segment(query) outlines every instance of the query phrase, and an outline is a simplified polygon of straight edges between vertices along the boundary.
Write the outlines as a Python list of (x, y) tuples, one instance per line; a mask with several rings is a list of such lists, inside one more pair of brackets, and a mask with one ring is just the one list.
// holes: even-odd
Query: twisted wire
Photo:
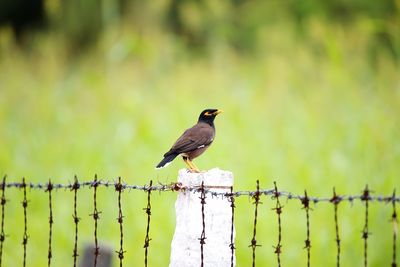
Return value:
[(5, 197), (6, 179), (6, 174), (3, 178), (1, 186), (2, 193), (1, 200), (1, 208), (2, 212), (1, 219), (1, 224), (0, 243), (0, 267), (2, 266), (3, 244), (4, 245), (5, 238), (6, 236), (4, 231), (5, 215), (5, 206), (7, 201)]
[(148, 265), (148, 252), (149, 244), (151, 239), (149, 237), (150, 226), (151, 214), (151, 197), (152, 183), (153, 183), (151, 179), (150, 184), (150, 185), (147, 191), (147, 207), (145, 208), (144, 209), (147, 215), (147, 220), (146, 235), (144, 244), (145, 254), (145, 266), (147, 267)]
[(48, 193), (49, 211), (49, 230), (48, 249), (48, 267), (52, 266), (51, 265), (52, 253), (52, 241), (53, 223), (54, 223), (53, 219), (52, 200), (52, 191), (53, 189), (52, 184), (50, 179), (46, 190)]

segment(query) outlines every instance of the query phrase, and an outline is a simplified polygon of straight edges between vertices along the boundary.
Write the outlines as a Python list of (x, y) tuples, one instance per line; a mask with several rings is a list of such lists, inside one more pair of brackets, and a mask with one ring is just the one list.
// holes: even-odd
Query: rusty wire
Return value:
[(276, 200), (276, 206), (272, 209), (276, 211), (278, 222), (278, 242), (276, 246), (274, 247), (275, 251), (273, 252), (277, 255), (277, 259), (278, 267), (282, 266), (281, 265), (281, 260), (280, 255), (282, 252), (282, 229), (281, 218), (281, 214), (283, 210), (283, 207), (280, 202), (279, 198), (280, 194), (277, 187), (276, 182), (274, 182), (274, 194), (272, 198)]
[(339, 267), (340, 267), (340, 263), (341, 243), (339, 231), (338, 214), (338, 206), (341, 200), (341, 197), (336, 194), (335, 188), (333, 188), (333, 197), (331, 198), (331, 202), (334, 206), (334, 215), (335, 231), (337, 252), (336, 259), (336, 266)]
[(97, 175), (95, 175), (94, 180), (91, 186), (92, 188), (93, 186), (93, 205), (94, 209), (92, 214), (89, 215), (92, 216), (94, 221), (94, 240), (95, 244), (94, 251), (94, 267), (98, 266), (97, 265), (98, 257), (100, 253), (100, 249), (98, 245), (98, 237), (97, 233), (98, 229), (98, 221), (100, 218), (100, 214), (102, 213), (98, 211), (97, 206), (97, 192), (98, 184)]
[(310, 202), (307, 193), (306, 189), (304, 193), (304, 197), (301, 201), (302, 204), (306, 214), (306, 237), (304, 249), (308, 250), (307, 251), (307, 266), (310, 267), (311, 261), (311, 249), (310, 230), (310, 220), (309, 216), (310, 206)]
[(151, 214), (151, 197), (152, 185), (153, 181), (151, 179), (150, 184), (150, 185), (147, 190), (147, 207), (145, 208), (144, 209), (147, 215), (147, 220), (146, 235), (144, 243), (145, 255), (145, 259), (144, 257), (146, 267), (148, 266), (148, 253), (149, 243), (151, 240), (149, 237), (150, 226)]
[(203, 267), (204, 265), (204, 248), (206, 236), (205, 235), (205, 215), (204, 210), (206, 202), (205, 201), (206, 197), (204, 185), (204, 181), (202, 181), (200, 189), (201, 194), (200, 198), (201, 204), (202, 225), (202, 231), (201, 235), (199, 239), (200, 244), (201, 256), (200, 254), (201, 258), (200, 266)]
[[(194, 186), (188, 187), (182, 186), (176, 183), (164, 184), (159, 183), (157, 186), (142, 185), (135, 185), (123, 184), (123, 189), (136, 190), (147, 192), (151, 187), (151, 191), (157, 191), (161, 192), (168, 191), (179, 191), (200, 192), (200, 186)], [(260, 195), (272, 196), (276, 193), (274, 189), (261, 189), (258, 191), (250, 191), (246, 190), (233, 192), (233, 197), (248, 196), (253, 197), (256, 193)], [(222, 186), (216, 186), (204, 185), (204, 192), (214, 197), (215, 196), (229, 197), (231, 194), (228, 192), (217, 192), (212, 189), (230, 189), (230, 187)], [(370, 194), (369, 198), (369, 202), (379, 202), (390, 203), (393, 201), (400, 204), (400, 196), (395, 196), (394, 200), (392, 195), (387, 196), (377, 195), (375, 196)], [(301, 201), (304, 195), (301, 195), (285, 191), (279, 191), (280, 197), (284, 197), (290, 200), (296, 199)], [(339, 195), (340, 201), (346, 201), (352, 203), (357, 200), (362, 200), (363, 196), (362, 194), (359, 195)], [(76, 183), (69, 184), (53, 183), (53, 189), (68, 189), (72, 190)], [(316, 203), (325, 202), (331, 202), (331, 197), (315, 197), (309, 196), (310, 202)], [(25, 185), (31, 189), (45, 190), (48, 184), (36, 183), (30, 183)], [(98, 186), (109, 187), (114, 186), (119, 182), (115, 181), (101, 181), (97, 181)], [(21, 182), (9, 182), (5, 184), (7, 188), (21, 188)], [(84, 182), (79, 182), (78, 184), (80, 188), (91, 187), (94, 181), (86, 181)]]
[(259, 187), (259, 180), (257, 180), (256, 183), (256, 189), (255, 193), (252, 197), (254, 200), (253, 204), (255, 205), (254, 213), (253, 230), (253, 236), (251, 242), (252, 243), (248, 246), (252, 248), (252, 266), (255, 267), (256, 265), (256, 247), (262, 245), (257, 244), (256, 235), (257, 224), (258, 210), (258, 206), (261, 202), (260, 201), (260, 195), (261, 195)]
[(6, 179), (6, 174), (3, 178), (1, 186), (2, 193), (1, 200), (1, 208), (2, 212), (1, 219), (1, 224), (0, 243), (0, 267), (2, 266), (3, 244), (4, 246), (5, 236), (4, 228), (5, 216), (5, 206), (7, 201), (5, 197)]
[[(231, 192), (217, 192), (212, 189), (221, 189), (221, 186), (198, 186), (186, 187), (176, 184), (162, 185), (153, 185), (152, 180), (149, 185), (140, 186), (136, 185), (129, 185), (121, 183), (121, 178), (113, 182), (97, 180), (97, 175), (93, 181), (79, 182), (76, 175), (72, 184), (55, 184), (50, 181), (44, 184), (38, 183), (27, 183), (25, 179), (21, 182), (6, 182), (6, 176), (0, 185), (2, 190), (1, 202), (2, 206), (0, 244), (0, 267), (2, 262), (3, 244), (6, 236), (4, 232), (5, 210), (6, 201), (5, 194), (5, 188), (14, 188), (23, 189), (24, 198), (22, 203), (24, 210), (24, 234), (22, 243), (24, 248), (23, 266), (27, 265), (26, 254), (28, 239), (28, 221), (27, 210), (28, 206), (27, 189), (42, 190), (48, 194), (49, 222), (48, 257), (48, 267), (53, 259), (52, 251), (53, 217), (52, 197), (55, 190), (66, 189), (73, 191), (73, 218), (75, 226), (75, 234), (73, 254), (74, 266), (76, 267), (78, 254), (78, 226), (80, 219), (77, 212), (78, 200), (78, 191), (82, 188), (93, 188), (93, 197), (94, 211), (92, 215), (95, 222), (95, 258), (99, 251), (97, 239), (97, 222), (100, 213), (97, 209), (97, 188), (113, 186), (118, 193), (118, 222), (120, 229), (120, 248), (117, 252), (121, 267), (124, 253), (123, 246), (123, 218), (121, 200), (121, 194), (125, 189), (142, 191), (147, 192), (148, 204), (145, 209), (147, 214), (147, 223), (145, 243), (145, 266), (147, 266), (148, 257), (150, 220), (151, 210), (150, 196), (152, 191), (185, 191), (201, 193), (203, 231), (200, 238), (201, 250), (205, 242), (205, 221), (204, 214), (206, 195), (226, 197), (230, 202), (232, 211), (230, 240), (231, 258), (231, 267), (234, 263), (234, 223), (235, 197), (250, 196), (253, 200), (255, 205), (253, 229), (253, 237), (250, 244), (253, 254), (252, 261), (254, 267), (256, 262), (256, 247), (260, 246), (256, 239), (256, 234), (258, 215), (258, 206), (262, 195), (271, 196), (276, 200), (276, 212), (278, 216), (278, 242), (275, 248), (279, 267), (281, 263), (280, 259), (282, 232), (280, 218), (280, 214), (283, 208), (280, 203), (282, 196), (288, 200), (300, 200), (306, 213), (307, 237), (305, 241), (307, 252), (307, 266), (310, 266), (310, 250), (311, 246), (310, 235), (310, 219), (309, 215), (310, 203), (327, 202), (333, 204), (337, 252), (336, 261), (338, 267), (340, 266), (341, 244), (339, 232), (338, 211), (339, 203), (345, 201), (351, 203), (357, 200), (365, 204), (365, 218), (362, 236), (364, 243), (364, 266), (367, 266), (368, 262), (369, 212), (370, 202), (391, 203), (393, 208), (391, 221), (393, 225), (393, 250), (391, 262), (392, 267), (397, 266), (396, 262), (397, 222), (396, 203), (400, 203), (400, 197), (394, 193), (389, 196), (373, 195), (367, 185), (361, 195), (338, 195), (333, 190), (333, 197), (309, 197), (306, 191), (304, 195), (297, 195), (289, 192), (279, 191), (275, 183), (273, 189), (261, 189), (257, 180), (257, 191), (238, 191), (234, 192), (232, 187), (227, 187)], [(202, 251), (202, 263), (204, 256)]]
[(229, 246), (231, 250), (231, 267), (234, 267), (235, 246), (234, 241), (234, 217), (235, 203), (235, 199), (233, 196), (233, 186), (231, 186), (230, 191), (230, 195), (229, 199), (231, 210), (231, 225), (230, 238), (230, 242)]
[(391, 221), (393, 225), (393, 235), (392, 240), (393, 238), (393, 243), (392, 248), (393, 246), (392, 258), (392, 262), (391, 266), (394, 267), (398, 266), (397, 265), (396, 260), (396, 243), (398, 230), (397, 227), (398, 222), (397, 218), (396, 205), (395, 198), (396, 192), (394, 189), (393, 193), (392, 202), (392, 212)]
[(22, 245), (23, 245), (23, 267), (27, 266), (26, 265), (27, 248), (28, 238), (28, 234), (27, 225), (28, 227), (27, 211), (28, 203), (26, 189), (27, 186), (25, 182), (25, 178), (23, 178), (22, 182), (21, 187), (23, 191), (23, 199), (22, 204), (23, 208), (24, 220), (24, 229)]
[(48, 267), (52, 266), (51, 265), (52, 253), (52, 232), (53, 228), (52, 227), (54, 222), (53, 219), (52, 200), (52, 193), (53, 187), (50, 179), (47, 186), (46, 192), (48, 192), (49, 211), (49, 230), (48, 249)]
[(362, 196), (361, 200), (365, 202), (365, 220), (364, 227), (362, 233), (362, 237), (364, 240), (364, 267), (367, 267), (368, 265), (368, 238), (370, 234), (369, 231), (368, 216), (370, 193), (368, 186), (367, 184), (363, 192), (363, 196)]
[(80, 187), (77, 176), (75, 176), (74, 179), (74, 183), (71, 187), (71, 191), (75, 192), (74, 193), (73, 214), (73, 219), (75, 227), (74, 245), (73, 254), (73, 266), (76, 267), (77, 261), (77, 257), (79, 256), (77, 246), (78, 248), (78, 226), (80, 219), (78, 216), (77, 211), (77, 194)]
[(123, 233), (123, 218), (124, 218), (122, 210), (121, 197), (122, 193), (124, 189), (121, 182), (121, 177), (118, 178), (118, 182), (115, 186), (115, 189), (118, 193), (118, 214), (117, 221), (119, 225), (120, 235), (120, 239), (119, 243), (120, 247), (118, 251), (115, 252), (118, 254), (119, 263), (119, 266), (122, 267), (123, 265), (124, 254), (125, 252), (123, 249), (123, 242), (124, 238)]

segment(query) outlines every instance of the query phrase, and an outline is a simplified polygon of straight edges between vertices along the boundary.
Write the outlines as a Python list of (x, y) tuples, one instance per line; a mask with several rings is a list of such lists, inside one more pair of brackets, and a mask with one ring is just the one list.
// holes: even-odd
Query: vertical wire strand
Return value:
[(362, 233), (362, 237), (364, 240), (364, 267), (367, 267), (368, 265), (368, 238), (370, 234), (369, 231), (369, 225), (368, 220), (369, 214), (368, 216), (369, 210), (369, 206), (370, 192), (368, 188), (368, 186), (367, 184), (364, 190), (361, 199), (361, 200), (365, 202), (365, 218), (364, 227)]
[(201, 258), (200, 266), (203, 267), (204, 265), (204, 248), (206, 236), (205, 233), (205, 204), (206, 204), (205, 200), (206, 198), (204, 186), (204, 182), (203, 180), (200, 188), (201, 194), (200, 198), (201, 202), (201, 206), (202, 224), (202, 231), (201, 236), (199, 239), (200, 242)]
[(145, 208), (144, 209), (147, 215), (147, 220), (146, 235), (144, 243), (145, 255), (145, 267), (149, 266), (148, 265), (148, 250), (151, 238), (150, 240), (149, 235), (151, 218), (151, 193), (153, 181), (151, 179), (150, 184), (147, 190), (147, 207)]
[(393, 236), (392, 237), (393, 241), (392, 250), (393, 248), (392, 257), (392, 261), (391, 266), (393, 267), (397, 267), (396, 256), (396, 249), (397, 251), (396, 245), (398, 229), (397, 230), (398, 219), (397, 221), (396, 202), (396, 191), (394, 190), (392, 198), (392, 208), (393, 212), (391, 218), (393, 232)]
[(28, 240), (28, 228), (27, 211), (28, 203), (26, 189), (27, 185), (26, 184), (25, 179), (24, 177), (22, 183), (23, 195), (23, 199), (22, 204), (23, 208), (24, 220), (24, 226), (23, 243), (22, 241), (23, 249), (23, 267), (27, 266), (26, 265), (27, 248)]
[(259, 180), (257, 180), (256, 183), (256, 191), (253, 196), (254, 201), (253, 203), (255, 206), (254, 212), (253, 231), (253, 236), (251, 242), (252, 243), (248, 246), (252, 248), (252, 267), (255, 267), (256, 265), (256, 247), (261, 245), (258, 245), (257, 243), (256, 236), (257, 222), (258, 210), (258, 206), (260, 203), (260, 197), (259, 184)]
[(276, 206), (272, 209), (276, 211), (278, 222), (278, 242), (276, 246), (274, 247), (275, 249), (274, 253), (277, 255), (277, 263), (278, 267), (282, 266), (281, 265), (281, 258), (280, 256), (282, 252), (282, 231), (281, 216), (283, 208), (283, 207), (280, 202), (279, 198), (280, 194), (277, 187), (276, 182), (274, 182), (274, 191), (272, 199), (275, 199), (276, 201)]
[(98, 257), (100, 253), (100, 249), (98, 245), (98, 233), (97, 235), (98, 229), (98, 221), (100, 218), (100, 213), (97, 208), (97, 189), (99, 184), (97, 179), (97, 175), (95, 175), (94, 180), (91, 186), (93, 187), (93, 203), (94, 209), (92, 214), (89, 214), (93, 217), (94, 223), (94, 240), (95, 244), (94, 255), (94, 267), (98, 266), (97, 265)]
[(117, 250), (116, 252), (118, 255), (119, 262), (119, 266), (122, 267), (123, 265), (124, 254), (125, 252), (123, 249), (123, 242), (124, 238), (123, 233), (123, 218), (124, 218), (122, 210), (121, 197), (124, 188), (121, 182), (121, 177), (118, 178), (118, 182), (115, 186), (115, 189), (118, 193), (118, 215), (117, 220), (119, 225), (120, 235), (120, 239), (119, 243), (120, 247), (118, 252)]
[(73, 266), (76, 267), (77, 265), (78, 249), (78, 226), (80, 219), (78, 216), (77, 211), (77, 194), (80, 187), (77, 176), (75, 176), (74, 179), (74, 183), (71, 187), (71, 191), (75, 192), (74, 193), (73, 212), (73, 219), (75, 227), (74, 243), (73, 254)]
[(230, 244), (229, 246), (231, 250), (231, 267), (234, 267), (234, 256), (235, 252), (234, 235), (234, 217), (235, 203), (235, 199), (233, 193), (233, 186), (231, 186), (230, 189), (230, 194), (229, 198), (231, 210), (231, 223), (230, 240)]
[(52, 266), (51, 265), (52, 253), (52, 241), (53, 223), (54, 223), (53, 219), (52, 200), (52, 195), (53, 185), (51, 182), (51, 180), (50, 179), (47, 185), (46, 191), (48, 194), (49, 212), (49, 230), (48, 249), (48, 267)]
[(341, 200), (341, 197), (336, 194), (335, 188), (333, 188), (333, 196), (330, 201), (334, 206), (334, 216), (335, 232), (336, 240), (335, 238), (337, 250), (336, 259), (336, 266), (339, 267), (340, 267), (341, 246), (340, 234), (339, 233), (338, 212), (338, 206)]
[(311, 249), (310, 230), (310, 220), (309, 215), (310, 205), (310, 200), (308, 197), (307, 192), (305, 189), (304, 196), (301, 201), (306, 214), (306, 237), (304, 250), (305, 248), (307, 251), (307, 267), (310, 267), (311, 261)]
[(3, 180), (1, 186), (2, 193), (1, 200), (1, 208), (2, 212), (1, 219), (1, 224), (0, 243), (0, 267), (2, 266), (3, 244), (4, 245), (5, 238), (6, 236), (4, 231), (5, 215), (5, 206), (7, 201), (5, 197), (6, 179), (6, 174), (3, 178)]

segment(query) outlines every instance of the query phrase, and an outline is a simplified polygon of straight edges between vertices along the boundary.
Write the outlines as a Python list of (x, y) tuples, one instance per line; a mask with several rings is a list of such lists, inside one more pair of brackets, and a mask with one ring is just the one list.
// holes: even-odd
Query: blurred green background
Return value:
[[(103, 180), (116, 180), (120, 175), (126, 183), (144, 185), (150, 181), (168, 183), (176, 181), (177, 171), (185, 166), (179, 158), (166, 169), (154, 170), (155, 166), (180, 134), (195, 123), (201, 110), (208, 108), (219, 108), (226, 111), (216, 119), (217, 135), (214, 144), (196, 163), (203, 170), (217, 167), (234, 172), (236, 190), (253, 190), (258, 178), (262, 188), (271, 188), (275, 179), (280, 189), (302, 195), (306, 188), (312, 196), (331, 196), (334, 185), (339, 194), (359, 194), (367, 183), (375, 193), (389, 195), (399, 186), (400, 146), (400, 0), (368, 1), (353, 0), (347, 1), (288, 1), (234, 0), (214, 1), (168, 0), (146, 1), (106, 0), (50, 0), (20, 1), (2, 0), (0, 4), (0, 173), (8, 174), (8, 181), (48, 182), (71, 183), (75, 173), (81, 181), (92, 180), (95, 173)], [(176, 193), (153, 193), (149, 266), (167, 266), (175, 221), (174, 204)], [(146, 217), (144, 210), (147, 196), (141, 192), (126, 191), (123, 196), (125, 247), (125, 265), (143, 266)], [(29, 204), (28, 217), (29, 241), (27, 259), (30, 267), (47, 265), (48, 213), (47, 195), (41, 191), (28, 191)], [(53, 266), (72, 266), (73, 235), (72, 192), (61, 190), (54, 194)], [(335, 266), (335, 242), (332, 205), (320, 203), (311, 211), (312, 266)], [(305, 215), (298, 201), (284, 202), (282, 264), (288, 266), (306, 264), (305, 237)], [(361, 237), (364, 211), (361, 202), (351, 205), (344, 203), (339, 206), (339, 218), (342, 241), (342, 263), (346, 266), (362, 265), (363, 241)], [(3, 257), (4, 267), (22, 264), (22, 240), (23, 230), (22, 191), (10, 188), (6, 193), (5, 239)], [(369, 261), (371, 266), (389, 266), (391, 254), (391, 205), (371, 203)], [(274, 201), (264, 197), (259, 212), (257, 262), (260, 266), (276, 265), (273, 245), (278, 241)], [(99, 240), (114, 250), (118, 250), (117, 195), (112, 189), (99, 188)], [(253, 206), (250, 199), (243, 197), (237, 200), (236, 225), (237, 266), (250, 266)], [(84, 189), (79, 191), (80, 247), (93, 242), (92, 191)]]

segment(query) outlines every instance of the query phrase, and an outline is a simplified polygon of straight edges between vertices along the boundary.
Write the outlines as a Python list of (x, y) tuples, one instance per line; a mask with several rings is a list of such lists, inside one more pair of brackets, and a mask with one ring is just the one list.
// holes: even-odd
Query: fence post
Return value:
[[(178, 182), (184, 187), (200, 187), (203, 181), (206, 194), (205, 193), (204, 215), (205, 229), (204, 227), (205, 238), (203, 246), (204, 266), (209, 267), (216, 266), (235, 266), (235, 257), (233, 257), (233, 264), (231, 265), (231, 236), (232, 210), (229, 197), (213, 195), (206, 190), (212, 190), (213, 192), (230, 193), (230, 187), (233, 186), (233, 175), (230, 171), (225, 171), (215, 168), (206, 172), (198, 173), (189, 173), (185, 170), (179, 170)], [(171, 250), (170, 267), (182, 267), (201, 266), (201, 238), (203, 231), (203, 219), (201, 197), (201, 190), (189, 191), (180, 191), (175, 205), (176, 213), (176, 226), (174, 235), (171, 246)], [(233, 236), (235, 231), (233, 227)]]

